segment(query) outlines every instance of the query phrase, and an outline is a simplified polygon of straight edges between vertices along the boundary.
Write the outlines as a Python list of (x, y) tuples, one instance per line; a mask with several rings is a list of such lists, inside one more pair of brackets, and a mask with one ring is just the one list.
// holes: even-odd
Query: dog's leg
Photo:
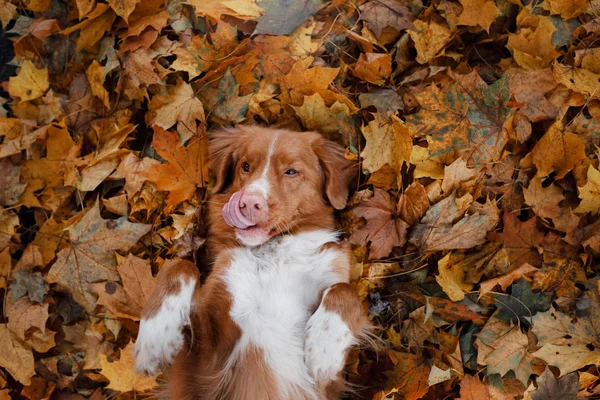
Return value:
[(309, 370), (316, 382), (319, 392), (319, 398), (328, 399), (335, 398), (344, 388), (342, 373), (349, 350), (368, 334), (371, 326), (366, 317), (354, 287), (347, 283), (337, 283), (328, 288), (324, 293), (319, 307), (308, 321), (305, 343), (305, 360)]
[(170, 364), (175, 356), (182, 348), (184, 344), (184, 335), (182, 331), (184, 327), (190, 325), (190, 310), (199, 275), (196, 265), (190, 261), (180, 260), (166, 262), (157, 276), (157, 285), (148, 304), (144, 308), (134, 352), (136, 360), (136, 369), (138, 373), (155, 374), (161, 368)]

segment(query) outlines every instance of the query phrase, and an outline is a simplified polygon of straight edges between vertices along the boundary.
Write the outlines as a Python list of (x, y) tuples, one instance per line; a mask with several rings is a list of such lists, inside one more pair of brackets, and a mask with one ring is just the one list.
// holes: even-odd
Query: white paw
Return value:
[(350, 347), (356, 343), (354, 336), (347, 325), (337, 313), (328, 311), (323, 307), (319, 307), (308, 322), (305, 343), (305, 362), (311, 374), (317, 381), (322, 380), (335, 380), (340, 372), (344, 367), (347, 351)]
[(134, 346), (134, 351), (136, 372), (153, 375), (171, 363), (184, 344), (183, 329), (190, 324), (190, 314), (191, 302), (196, 280), (187, 283), (182, 280), (179, 293), (165, 297), (159, 310), (153, 317), (141, 320), (137, 341)]

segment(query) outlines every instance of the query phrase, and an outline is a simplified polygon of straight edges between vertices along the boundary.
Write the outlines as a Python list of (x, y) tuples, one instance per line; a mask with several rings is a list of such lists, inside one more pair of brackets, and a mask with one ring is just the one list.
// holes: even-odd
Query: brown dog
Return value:
[[(369, 325), (353, 287), (348, 284), (350, 263), (349, 252), (339, 244), (338, 234), (334, 229), (333, 210), (345, 208), (350, 184), (356, 170), (344, 157), (342, 148), (312, 132), (296, 132), (255, 127), (242, 127), (214, 133), (210, 149), (217, 180), (209, 205), (210, 249), (216, 256), (211, 274), (203, 285), (199, 284), (197, 267), (188, 261), (176, 261), (165, 264), (158, 276), (158, 284), (152, 299), (145, 309), (136, 345), (136, 366), (139, 371), (154, 373), (161, 367), (172, 364), (168, 376), (168, 397), (175, 399), (232, 399), (237, 400), (334, 399), (343, 388), (342, 372), (348, 351), (366, 334)], [(188, 326), (191, 334), (187, 336), (181, 331)]]

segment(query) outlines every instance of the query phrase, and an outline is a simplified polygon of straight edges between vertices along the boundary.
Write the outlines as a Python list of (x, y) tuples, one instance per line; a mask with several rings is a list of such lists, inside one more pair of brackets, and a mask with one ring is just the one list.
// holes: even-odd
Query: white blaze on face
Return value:
[(270, 166), (272, 157), (274, 152), (275, 146), (279, 133), (275, 133), (269, 145), (266, 161), (264, 168), (259, 178), (251, 183), (246, 187), (245, 192), (250, 193), (258, 193), (263, 195), (265, 199), (267, 199), (270, 191), (271, 186), (268, 177), (268, 173)]

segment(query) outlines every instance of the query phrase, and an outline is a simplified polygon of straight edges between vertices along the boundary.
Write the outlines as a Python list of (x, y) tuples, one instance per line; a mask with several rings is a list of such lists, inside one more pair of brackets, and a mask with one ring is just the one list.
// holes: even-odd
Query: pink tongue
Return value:
[(255, 226), (256, 224), (245, 217), (241, 212), (239, 203), (242, 196), (241, 190), (232, 195), (228, 203), (224, 206), (222, 210), (222, 214), (224, 218), (226, 223), (230, 226), (240, 229), (246, 229), (252, 226)]

